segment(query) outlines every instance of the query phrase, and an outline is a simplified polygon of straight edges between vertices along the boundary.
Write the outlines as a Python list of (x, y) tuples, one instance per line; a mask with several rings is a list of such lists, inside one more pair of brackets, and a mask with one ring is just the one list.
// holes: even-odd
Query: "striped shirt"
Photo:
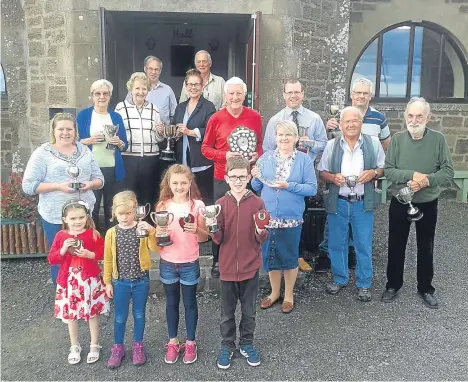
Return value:
[(378, 111), (374, 107), (369, 106), (363, 119), (362, 133), (369, 135), (378, 137), (382, 141), (386, 139), (390, 136), (390, 131), (384, 114)]
[(161, 123), (159, 113), (152, 103), (145, 101), (142, 109), (138, 109), (128, 98), (126, 100), (117, 104), (115, 111), (121, 115), (125, 126), (128, 143), (128, 149), (121, 155), (139, 155), (137, 156), (159, 155), (159, 150), (158, 143), (162, 141), (163, 137), (159, 135), (156, 129), (156, 124)]

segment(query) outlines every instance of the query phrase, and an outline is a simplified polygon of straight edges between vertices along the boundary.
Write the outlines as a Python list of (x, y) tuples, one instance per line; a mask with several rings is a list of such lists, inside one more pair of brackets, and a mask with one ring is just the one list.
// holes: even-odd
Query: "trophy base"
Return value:
[(73, 182), (69, 184), (69, 187), (73, 189), (78, 190), (84, 187), (84, 184), (80, 182)]
[(157, 237), (157, 245), (161, 247), (168, 246), (172, 245), (174, 243), (170, 240), (170, 236), (159, 236), (161, 237)]
[(140, 238), (145, 238), (149, 236), (148, 232), (146, 231), (136, 231), (136, 237), (142, 239)]
[(423, 216), (423, 212), (422, 214), (419, 210), (417, 213), (413, 214), (408, 214), (407, 218), (410, 222), (414, 222), (419, 221)]
[(106, 149), (110, 150), (114, 150), (114, 151), (118, 149), (119, 148), (115, 145), (109, 143), (106, 145)]
[(175, 161), (175, 152), (173, 151), (169, 151), (163, 150), (161, 153), (160, 159), (166, 161)]
[(219, 231), (219, 228), (217, 224), (216, 225), (212, 225), (208, 227), (209, 232), (211, 233), (215, 233)]

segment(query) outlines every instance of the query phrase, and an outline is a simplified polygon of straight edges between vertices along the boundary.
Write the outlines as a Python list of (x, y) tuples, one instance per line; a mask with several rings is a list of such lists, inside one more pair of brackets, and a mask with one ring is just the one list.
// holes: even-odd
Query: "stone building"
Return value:
[(386, 113), (392, 131), (404, 129), (402, 110), (409, 96), (422, 95), (431, 101), (433, 109), (432, 127), (445, 133), (457, 168), (468, 171), (468, 0), (241, 0), (230, 2), (215, 0), (163, 0), (159, 1), (149, 0), (5, 0), (1, 2), (2, 22), (2, 49), (1, 62), (6, 82), (5, 92), (2, 86), (2, 176), (11, 165), (12, 152), (18, 151), (25, 160), (32, 150), (47, 139), (49, 117), (58, 110), (69, 109), (75, 112), (89, 105), (89, 86), (95, 79), (106, 77), (115, 84), (113, 105), (126, 94), (125, 83), (132, 72), (142, 70), (144, 57), (150, 54), (159, 56), (164, 64), (161, 80), (171, 85), (178, 96), (183, 79), (181, 75), (190, 64), (195, 51), (202, 49), (210, 51), (213, 58), (212, 72), (227, 77), (237, 75), (246, 79), (253, 99), (253, 105), (264, 117), (265, 126), (269, 117), (282, 107), (282, 81), (290, 77), (298, 77), (306, 86), (306, 106), (326, 117), (325, 106), (331, 103), (343, 104), (348, 101), (351, 77), (366, 76), (376, 82), (375, 106)]

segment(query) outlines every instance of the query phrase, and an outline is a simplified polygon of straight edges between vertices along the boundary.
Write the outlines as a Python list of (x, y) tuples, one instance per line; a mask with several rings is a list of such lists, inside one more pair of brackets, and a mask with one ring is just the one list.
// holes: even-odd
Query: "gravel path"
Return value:
[[(296, 309), (288, 316), (282, 314), (277, 306), (267, 311), (259, 311), (257, 317), (256, 346), (262, 355), (262, 366), (250, 368), (238, 354), (228, 371), (218, 371), (215, 362), (219, 344), (218, 310), (219, 301), (215, 294), (201, 295), (199, 299), (199, 358), (195, 364), (185, 365), (180, 361), (175, 365), (165, 365), (163, 347), (167, 337), (163, 297), (151, 298), (148, 304), (146, 338), (148, 363), (136, 369), (131, 363), (128, 350), (123, 366), (113, 372), (104, 367), (112, 344), (113, 322), (111, 317), (102, 319), (101, 341), (103, 358), (94, 365), (80, 364), (71, 367), (66, 361), (69, 345), (66, 325), (52, 318), (53, 294), (51, 287), (45, 283), (48, 277), (48, 267), (44, 259), (2, 261), (1, 298), (1, 368), (1, 380), (318, 380), (468, 380), (468, 286), (464, 273), (468, 271), (468, 205), (442, 200), (439, 206), (439, 221), (435, 247), (436, 274), (434, 282), (441, 305), (438, 311), (426, 309), (416, 293), (415, 269), (416, 245), (413, 231), (408, 246), (405, 279), (406, 283), (395, 303), (386, 305), (378, 301), (385, 282), (387, 207), (381, 206), (376, 214), (374, 242), (374, 300), (366, 304), (357, 302), (355, 288), (350, 286), (336, 296), (329, 296), (322, 290), (328, 276), (308, 274), (296, 293)], [(89, 335), (85, 325), (80, 325), (80, 335), (84, 359), (88, 351)], [(131, 341), (132, 320), (128, 319), (127, 344)], [(184, 333), (185, 328), (183, 322), (180, 332)]]

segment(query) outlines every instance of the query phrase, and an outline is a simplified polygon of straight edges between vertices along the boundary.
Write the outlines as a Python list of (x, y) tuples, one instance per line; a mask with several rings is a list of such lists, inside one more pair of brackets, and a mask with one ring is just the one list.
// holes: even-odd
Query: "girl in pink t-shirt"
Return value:
[[(174, 215), (173, 221), (167, 228), (157, 227), (157, 236), (165, 233), (169, 234), (172, 245), (160, 247), (160, 279), (163, 284), (166, 296), (166, 311), (169, 340), (165, 357), (165, 362), (171, 364), (177, 361), (180, 351), (185, 348), (183, 362), (187, 364), (195, 362), (197, 358), (197, 347), (195, 341), (195, 336), (198, 317), (198, 309), (196, 296), (197, 286), (200, 278), (199, 255), (199, 242), (207, 241), (208, 235), (204, 218), (200, 215), (199, 210), (205, 205), (200, 199), (200, 194), (191, 170), (185, 165), (175, 164), (168, 169), (161, 183), (160, 197), (156, 207), (156, 211), (166, 211)], [(178, 338), (179, 310), (180, 292), (181, 288), (184, 304), (187, 335), (185, 344), (180, 344)]]

